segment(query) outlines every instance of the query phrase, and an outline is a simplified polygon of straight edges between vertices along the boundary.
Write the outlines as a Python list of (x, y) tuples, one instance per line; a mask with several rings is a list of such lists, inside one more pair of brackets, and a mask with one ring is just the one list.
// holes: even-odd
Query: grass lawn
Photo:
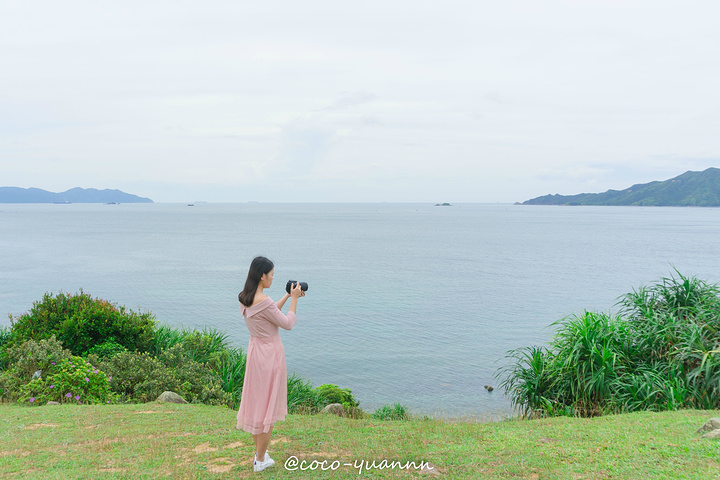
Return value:
[[(81, 479), (116, 478), (338, 478), (565, 479), (643, 479), (654, 478), (720, 479), (720, 440), (703, 439), (694, 432), (711, 417), (720, 417), (720, 411), (645, 412), (588, 419), (558, 418), (527, 421), (513, 420), (494, 423), (476, 423), (421, 420), (394, 422), (343, 419), (331, 416), (292, 415), (275, 426), (270, 452), (277, 466), (255, 475), (250, 465), (254, 449), (251, 435), (235, 430), (235, 412), (221, 406), (150, 404), (133, 405), (67, 405), (34, 407), (0, 404), (0, 478)], [(326, 470), (287, 470), (283, 463), (292, 456), (312, 467), (313, 460), (326, 461)], [(376, 468), (382, 460), (396, 461), (400, 464), (431, 462), (435, 474), (413, 468)]]

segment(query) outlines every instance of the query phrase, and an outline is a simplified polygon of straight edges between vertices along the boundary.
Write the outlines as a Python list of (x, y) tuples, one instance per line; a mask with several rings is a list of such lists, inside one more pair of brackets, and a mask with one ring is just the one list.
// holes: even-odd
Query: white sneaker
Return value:
[(257, 472), (261, 471), (267, 468), (272, 467), (276, 462), (270, 457), (268, 452), (266, 450), (265, 458), (263, 462), (258, 462), (256, 454), (255, 455), (253, 463), (253, 471)]

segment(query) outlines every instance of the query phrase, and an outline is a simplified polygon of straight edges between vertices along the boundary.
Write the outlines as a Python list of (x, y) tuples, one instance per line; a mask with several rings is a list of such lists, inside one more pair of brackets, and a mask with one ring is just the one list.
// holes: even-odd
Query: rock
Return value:
[(45, 404), (48, 405), (62, 405), (58, 402), (54, 401), (49, 401)]
[(492, 392), (494, 389), (494, 387), (487, 385), (484, 386), (484, 387), (488, 392)]
[(712, 431), (718, 429), (720, 429), (720, 417), (716, 417), (712, 418), (703, 425), (696, 433), (700, 434), (700, 433)]
[(326, 414), (332, 414), (340, 416), (344, 416), (345, 412), (345, 410), (342, 404), (336, 403), (326, 405), (321, 412), (321, 413)]
[(719, 438), (720, 438), (720, 428), (710, 431), (702, 436), (702, 438), (712, 439)]
[(157, 401), (161, 403), (167, 403), (186, 404), (187, 401), (177, 394), (173, 392), (169, 391), (165, 391), (158, 397)]

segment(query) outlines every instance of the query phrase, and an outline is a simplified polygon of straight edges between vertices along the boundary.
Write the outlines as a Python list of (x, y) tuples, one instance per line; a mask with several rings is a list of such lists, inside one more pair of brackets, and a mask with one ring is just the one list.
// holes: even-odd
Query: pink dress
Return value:
[(237, 427), (254, 435), (269, 432), (277, 420), (284, 420), (287, 413), (287, 372), (284, 348), (279, 335), (278, 326), (290, 331), (297, 321), (296, 314), (290, 311), (286, 317), (272, 300), (268, 297), (250, 307), (239, 305), (250, 333), (244, 381), (240, 405), (237, 417)]

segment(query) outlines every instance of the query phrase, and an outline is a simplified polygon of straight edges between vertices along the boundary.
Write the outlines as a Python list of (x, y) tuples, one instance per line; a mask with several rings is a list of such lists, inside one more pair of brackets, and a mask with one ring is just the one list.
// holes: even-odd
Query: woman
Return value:
[[(272, 285), (275, 265), (268, 259), (259, 255), (252, 261), (244, 288), (238, 297), (241, 304), (240, 309), (250, 333), (245, 374), (240, 406), (237, 416), (237, 428), (242, 429), (252, 434), (256, 449), (253, 465), (254, 471), (261, 471), (274, 465), (274, 461), (267, 452), (273, 426), (276, 421), (283, 420), (287, 414), (287, 371), (283, 345), (279, 336), (278, 326), (290, 331), (297, 321), (296, 312), (298, 298), (304, 295), (298, 282), (293, 287), (290, 294), (285, 295), (276, 304), (262, 291)], [(280, 311), (289, 297), (291, 302), (287, 316)]]

